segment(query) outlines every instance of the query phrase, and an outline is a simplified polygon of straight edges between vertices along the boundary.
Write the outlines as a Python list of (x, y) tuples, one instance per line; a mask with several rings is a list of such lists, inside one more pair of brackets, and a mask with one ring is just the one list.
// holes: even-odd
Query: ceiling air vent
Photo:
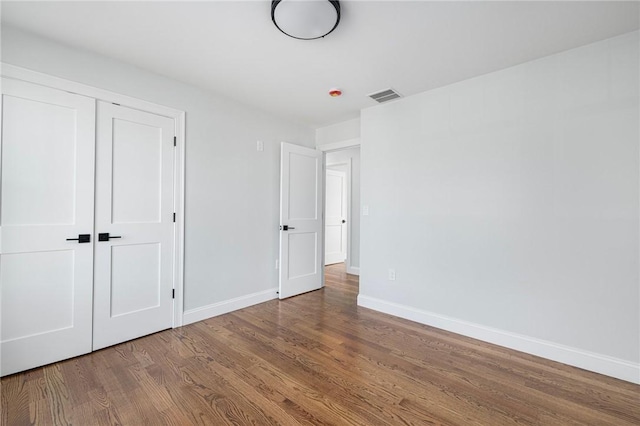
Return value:
[(390, 89), (386, 89), (367, 95), (378, 103), (383, 103), (401, 97), (401, 95), (393, 89), (389, 88)]

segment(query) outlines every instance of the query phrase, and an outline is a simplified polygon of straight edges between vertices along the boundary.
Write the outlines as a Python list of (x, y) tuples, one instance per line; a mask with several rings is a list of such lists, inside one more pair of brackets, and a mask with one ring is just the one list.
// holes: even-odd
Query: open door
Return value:
[(286, 143), (282, 143), (281, 150), (280, 218), (280, 262), (279, 295), (281, 299), (322, 288), (322, 243), (323, 181), (322, 152), (312, 149)]

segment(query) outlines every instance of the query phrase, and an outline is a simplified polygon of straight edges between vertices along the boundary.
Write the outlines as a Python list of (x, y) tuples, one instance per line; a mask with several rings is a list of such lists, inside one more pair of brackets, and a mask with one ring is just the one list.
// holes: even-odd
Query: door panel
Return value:
[(326, 193), (325, 226), (325, 265), (338, 263), (346, 261), (347, 243), (346, 223), (347, 215), (347, 181), (345, 172), (333, 170), (326, 170)]
[[(326, 225), (325, 234), (325, 265), (341, 262), (345, 260), (341, 258), (342, 246), (342, 225)], [(339, 255), (337, 259), (335, 259), (335, 254)]]
[(121, 246), (112, 246), (111, 261), (113, 273), (112, 278), (112, 285), (111, 316), (114, 317), (160, 306), (161, 292), (160, 270), (161, 266), (161, 247), (159, 243), (145, 244)]
[[(4, 107), (4, 137), (7, 141), (3, 147), (5, 158), (20, 160), (4, 162), (3, 177), (11, 183), (3, 188), (3, 225), (73, 224), (74, 220), (75, 182), (75, 155), (69, 155), (75, 152), (76, 134), (76, 110), (63, 105), (54, 105), (46, 104), (39, 100), (20, 98), (6, 95), (3, 99)], [(40, 171), (38, 173), (25, 173), (26, 170)], [(25, 197), (25, 191), (29, 192), (29, 197)], [(20, 143), (10, 143), (18, 139)], [(37, 152), (41, 155), (31, 155)]]
[(162, 141), (161, 128), (114, 118), (113, 123), (113, 152), (112, 223), (158, 223), (161, 219), (161, 207), (162, 181), (161, 177), (162, 163)]
[(94, 192), (95, 100), (74, 94), (10, 79), (2, 79), (2, 200), (0, 210), (2, 237), (0, 242), (1, 322), (0, 336), (1, 358), (0, 373), (5, 375), (90, 352), (92, 337), (93, 244), (66, 240), (86, 233), (92, 237), (93, 223)]
[(317, 274), (317, 267), (316, 262), (317, 258), (316, 247), (318, 246), (317, 241), (317, 232), (302, 232), (292, 233), (287, 233), (289, 249), (288, 266), (288, 279), (293, 280)]
[[(58, 251), (46, 251), (27, 253), (3, 254), (1, 275), (3, 283), (12, 283), (19, 282), (21, 285), (7, 285), (3, 287), (2, 296), (3, 309), (2, 334), (3, 340), (10, 341), (23, 337), (65, 329), (73, 327), (74, 269), (74, 255), (73, 250), (62, 250)], [(31, 297), (34, 295), (42, 295), (42, 297)]]
[(289, 177), (288, 220), (316, 220), (318, 217), (318, 198), (316, 181), (319, 168), (320, 168), (316, 157), (311, 156), (294, 152), (289, 152), (288, 157)]
[[(322, 284), (321, 252), (322, 222), (322, 152), (291, 144), (283, 143), (281, 149), (281, 192), (280, 219), (281, 223), (280, 240), (280, 275), (279, 298), (284, 298), (321, 288)], [(284, 229), (285, 224), (289, 229)]]
[(98, 102), (98, 117), (96, 168), (96, 233), (108, 233), (112, 238), (107, 241), (96, 241), (95, 261), (94, 350), (172, 327), (173, 304), (172, 293), (173, 284), (174, 202), (173, 178), (174, 172), (174, 123), (172, 119), (108, 103)]

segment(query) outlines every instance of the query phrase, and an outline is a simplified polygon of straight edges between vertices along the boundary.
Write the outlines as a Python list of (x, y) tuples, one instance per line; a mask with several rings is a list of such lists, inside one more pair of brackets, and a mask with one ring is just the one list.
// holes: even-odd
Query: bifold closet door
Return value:
[(94, 350), (169, 328), (173, 322), (174, 221), (174, 119), (164, 117), (104, 102), (98, 102), (97, 124), (96, 181), (94, 320)]
[(2, 119), (0, 280), (1, 318), (0, 341), (2, 376), (90, 352), (92, 347), (93, 226), (94, 198), (95, 99), (11, 79), (2, 79)]

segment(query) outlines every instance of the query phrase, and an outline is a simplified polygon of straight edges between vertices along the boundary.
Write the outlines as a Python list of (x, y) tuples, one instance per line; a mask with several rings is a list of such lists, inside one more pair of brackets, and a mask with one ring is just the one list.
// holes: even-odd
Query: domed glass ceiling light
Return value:
[(340, 20), (340, 8), (339, 1), (323, 0), (272, 0), (271, 13), (272, 20), (278, 29), (285, 34), (296, 39), (309, 40), (320, 38), (325, 36), (332, 32), (337, 26)]

